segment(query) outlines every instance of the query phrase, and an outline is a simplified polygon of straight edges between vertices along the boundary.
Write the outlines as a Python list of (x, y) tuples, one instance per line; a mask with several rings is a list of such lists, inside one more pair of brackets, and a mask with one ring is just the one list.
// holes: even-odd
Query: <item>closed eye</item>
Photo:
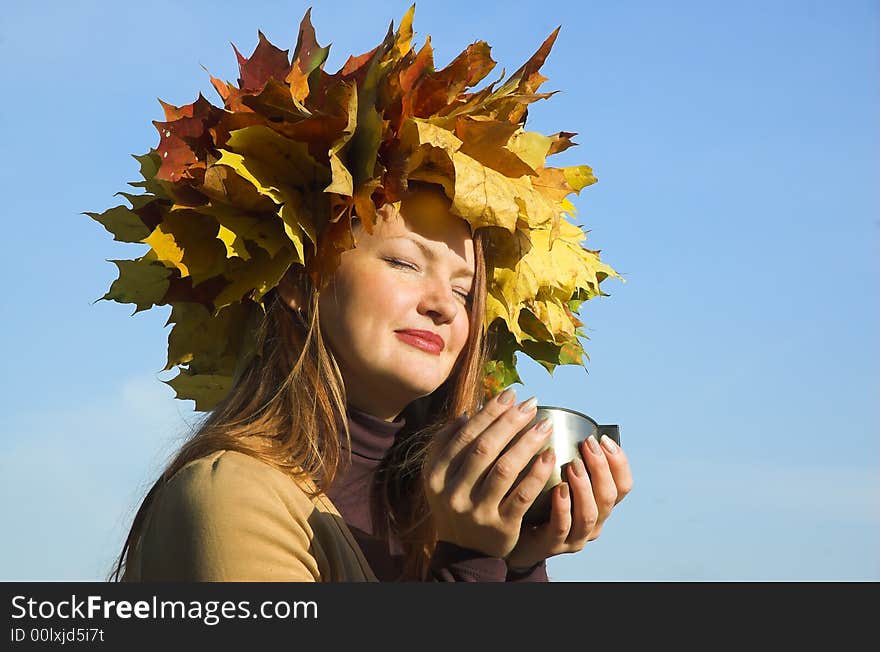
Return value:
[(393, 266), (398, 267), (403, 267), (415, 270), (418, 269), (413, 265), (397, 259), (391, 258), (384, 259)]
[(469, 303), (470, 301), (470, 293), (468, 292), (460, 291), (456, 290), (456, 294), (457, 294), (462, 297), (465, 303)]
[[(418, 268), (413, 264), (393, 258), (385, 258), (385, 260), (394, 267), (410, 269), (418, 271)], [(455, 290), (456, 294), (462, 298), (466, 304), (470, 302), (470, 292)]]

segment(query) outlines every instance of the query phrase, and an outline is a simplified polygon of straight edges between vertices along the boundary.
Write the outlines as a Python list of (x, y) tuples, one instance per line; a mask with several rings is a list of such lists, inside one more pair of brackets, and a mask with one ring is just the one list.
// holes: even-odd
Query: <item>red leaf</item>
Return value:
[(166, 103), (160, 99), (158, 100), (162, 106), (165, 114), (165, 120), (171, 122), (181, 118), (204, 117), (208, 117), (216, 114), (218, 108), (213, 105), (200, 93), (197, 100), (190, 104), (179, 107)]
[(291, 68), (288, 58), (288, 50), (281, 50), (270, 43), (262, 33), (258, 30), (259, 42), (250, 58), (243, 57), (233, 43), (233, 48), (238, 59), (240, 71), (239, 86), (241, 90), (260, 91), (271, 77), (283, 82), (289, 73)]
[(166, 122), (152, 121), (160, 134), (160, 141), (157, 151), (162, 163), (155, 177), (162, 181), (176, 182), (188, 174), (190, 167), (197, 164), (204, 170), (204, 152), (212, 145), (211, 136), (206, 130), (206, 126), (220, 119), (222, 111), (209, 103), (200, 94), (200, 100), (179, 109), (167, 105), (166, 113), (185, 116), (190, 113), (193, 117), (182, 117)]
[(495, 67), (496, 63), (490, 56), (490, 46), (481, 40), (470, 45), (447, 66), (441, 70), (425, 76), (415, 90), (416, 96), (412, 101), (415, 116), (427, 117), (436, 113), (468, 88), (478, 83)]

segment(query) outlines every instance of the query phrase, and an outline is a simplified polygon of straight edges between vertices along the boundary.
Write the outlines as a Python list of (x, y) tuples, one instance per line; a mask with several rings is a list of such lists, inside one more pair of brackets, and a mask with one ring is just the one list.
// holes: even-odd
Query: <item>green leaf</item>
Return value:
[(131, 243), (140, 242), (150, 234), (150, 230), (143, 222), (138, 215), (126, 207), (121, 205), (100, 213), (84, 212), (84, 214), (101, 223), (107, 231), (114, 235), (114, 240)]
[(227, 395), (232, 383), (232, 378), (226, 375), (212, 374), (194, 374), (182, 368), (177, 376), (167, 381), (162, 381), (174, 389), (177, 399), (195, 401), (195, 411), (209, 411)]
[(122, 303), (132, 303), (136, 305), (136, 309), (131, 315), (161, 303), (168, 289), (171, 270), (160, 262), (142, 257), (135, 260), (110, 260), (118, 267), (119, 275), (105, 295), (96, 300), (112, 300)]

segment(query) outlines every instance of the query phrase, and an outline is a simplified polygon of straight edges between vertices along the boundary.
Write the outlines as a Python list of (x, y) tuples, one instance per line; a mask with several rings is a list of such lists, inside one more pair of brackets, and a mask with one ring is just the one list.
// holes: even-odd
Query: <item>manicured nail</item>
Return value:
[(507, 405), (512, 404), (515, 399), (515, 391), (513, 388), (509, 388), (500, 394), (498, 401), (502, 404)]
[(601, 449), (598, 442), (594, 436), (590, 435), (587, 439), (587, 444), (590, 450), (594, 454), (601, 454)]
[(568, 500), (569, 496), (569, 488), (568, 483), (564, 482), (560, 484), (560, 492), (561, 496), (564, 500)]
[(574, 474), (579, 477), (583, 477), (585, 474), (585, 468), (582, 462), (579, 457), (572, 460), (571, 465), (572, 470)]
[(537, 404), (537, 398), (533, 396), (520, 404), (519, 406), (519, 410), (525, 413), (529, 412), (535, 408)]
[(541, 432), (548, 432), (552, 426), (552, 421), (550, 417), (546, 417), (540, 421), (537, 425), (536, 429)]
[(555, 452), (553, 448), (548, 448), (542, 453), (541, 458), (542, 462), (547, 463), (551, 463), (555, 456)]
[(610, 454), (616, 454), (619, 449), (614, 440), (607, 435), (602, 435), (601, 442), (606, 449)]

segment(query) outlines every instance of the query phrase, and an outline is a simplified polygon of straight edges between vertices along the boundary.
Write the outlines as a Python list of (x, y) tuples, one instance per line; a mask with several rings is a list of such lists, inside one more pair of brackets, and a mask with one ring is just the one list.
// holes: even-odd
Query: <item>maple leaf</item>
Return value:
[(114, 236), (114, 240), (124, 242), (140, 242), (149, 235), (150, 230), (135, 212), (124, 206), (119, 205), (102, 213), (84, 212), (83, 214), (87, 215), (99, 222)]
[(311, 9), (309, 9), (302, 21), (292, 63), (289, 71), (284, 80), (289, 87), (289, 94), (296, 101), (300, 103), (308, 97), (310, 91), (309, 86), (309, 79), (312, 73), (323, 64), (329, 53), (329, 47), (320, 47), (317, 43), (315, 31), (310, 19)]
[(176, 398), (193, 400), (195, 411), (210, 411), (228, 392), (232, 384), (232, 378), (230, 374), (224, 373), (212, 373), (196, 368), (187, 368), (181, 367), (177, 376), (167, 381), (162, 381), (175, 391)]
[(143, 257), (135, 260), (111, 260), (118, 268), (119, 275), (105, 295), (96, 300), (114, 300), (121, 303), (132, 303), (137, 306), (133, 314), (162, 303), (169, 286), (169, 270), (160, 262)]
[(269, 79), (284, 80), (289, 74), (291, 66), (288, 60), (288, 51), (279, 49), (268, 41), (261, 31), (257, 31), (259, 42), (251, 56), (247, 58), (241, 55), (237, 48), (233, 45), (239, 64), (240, 74), (238, 85), (242, 91), (261, 91)]

